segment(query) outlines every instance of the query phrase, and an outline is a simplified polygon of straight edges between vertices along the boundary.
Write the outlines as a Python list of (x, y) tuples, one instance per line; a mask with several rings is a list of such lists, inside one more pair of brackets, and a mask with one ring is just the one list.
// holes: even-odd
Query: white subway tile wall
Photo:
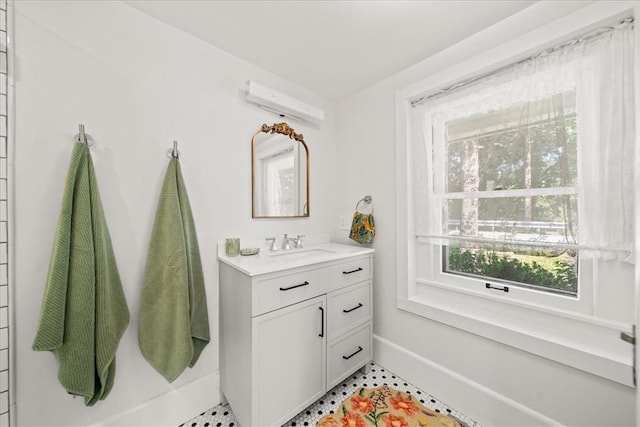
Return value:
[(9, 258), (8, 245), (8, 154), (7, 149), (8, 125), (8, 80), (7, 73), (8, 58), (7, 51), (8, 45), (7, 0), (0, 0), (0, 427), (10, 427), (10, 385), (9, 360), (10, 354), (9, 301), (8, 264)]

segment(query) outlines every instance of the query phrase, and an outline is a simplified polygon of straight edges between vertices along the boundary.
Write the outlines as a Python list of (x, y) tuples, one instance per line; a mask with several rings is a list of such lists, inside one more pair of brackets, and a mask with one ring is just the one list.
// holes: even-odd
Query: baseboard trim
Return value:
[(446, 404), (452, 404), (453, 408), (470, 417), (482, 425), (501, 426), (550, 426), (559, 427), (563, 424), (484, 386), (381, 337), (374, 335), (374, 361), (417, 386), (432, 394)]
[(181, 386), (145, 402), (123, 413), (118, 414), (100, 422), (91, 425), (88, 427), (127, 427), (132, 426), (175, 427), (220, 403), (221, 399), (220, 390), (220, 374), (218, 370), (194, 381)]

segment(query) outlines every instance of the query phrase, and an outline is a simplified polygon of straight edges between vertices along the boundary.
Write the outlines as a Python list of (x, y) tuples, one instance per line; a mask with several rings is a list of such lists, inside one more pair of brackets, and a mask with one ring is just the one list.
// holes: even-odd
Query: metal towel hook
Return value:
[(173, 148), (169, 150), (168, 151), (167, 153), (168, 157), (172, 158), (179, 159), (179, 156), (178, 143), (175, 139), (173, 142)]
[(85, 133), (85, 128), (84, 124), (79, 124), (79, 132), (78, 134), (74, 136), (74, 141), (77, 143), (83, 143), (90, 147), (94, 144), (94, 139), (89, 134)]

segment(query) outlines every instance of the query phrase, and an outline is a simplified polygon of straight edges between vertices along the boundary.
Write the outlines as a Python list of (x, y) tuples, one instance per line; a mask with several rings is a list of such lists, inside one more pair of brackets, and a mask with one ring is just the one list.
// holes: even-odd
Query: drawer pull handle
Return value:
[(309, 283), (308, 281), (304, 281), (306, 282), (296, 285), (295, 285), (288, 287), (284, 288), (282, 287), (278, 288), (282, 291), (286, 291), (300, 287), (309, 285)]
[(363, 271), (363, 268), (360, 267), (354, 270), (348, 271), (343, 271), (343, 274), (347, 275), (348, 274), (357, 273), (355, 272)]
[(321, 331), (319, 335), (319, 337), (324, 337), (324, 309), (323, 307), (319, 307), (319, 309), (321, 312)]
[(344, 360), (347, 360), (351, 358), (363, 350), (364, 349), (360, 346), (358, 346), (358, 350), (355, 351), (355, 352), (348, 356), (342, 356)]
[(353, 311), (359, 308), (363, 307), (363, 304), (359, 302), (357, 306), (347, 310), (343, 309), (344, 314), (345, 313), (348, 313)]

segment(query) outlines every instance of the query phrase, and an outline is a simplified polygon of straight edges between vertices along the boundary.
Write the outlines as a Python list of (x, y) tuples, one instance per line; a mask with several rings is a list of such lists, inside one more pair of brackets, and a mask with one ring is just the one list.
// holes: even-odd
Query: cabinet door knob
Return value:
[(300, 287), (309, 285), (310, 283), (307, 281), (304, 282), (304, 283), (284, 288), (282, 287), (278, 288), (282, 291), (286, 291)]
[(348, 356), (342, 356), (344, 360), (347, 360), (351, 358), (363, 350), (364, 349), (360, 346), (358, 346), (358, 350), (355, 351), (355, 352)]
[(356, 272), (363, 271), (363, 268), (360, 267), (354, 270), (348, 271), (343, 271), (343, 274), (348, 275), (346, 274), (351, 274)]
[(319, 337), (324, 337), (324, 309), (323, 307), (319, 307), (319, 309), (321, 312), (321, 331), (319, 335)]
[(348, 313), (353, 311), (364, 306), (362, 305), (364, 304), (360, 303), (359, 302), (357, 306), (347, 310), (345, 309), (343, 309), (344, 314), (345, 313)]

